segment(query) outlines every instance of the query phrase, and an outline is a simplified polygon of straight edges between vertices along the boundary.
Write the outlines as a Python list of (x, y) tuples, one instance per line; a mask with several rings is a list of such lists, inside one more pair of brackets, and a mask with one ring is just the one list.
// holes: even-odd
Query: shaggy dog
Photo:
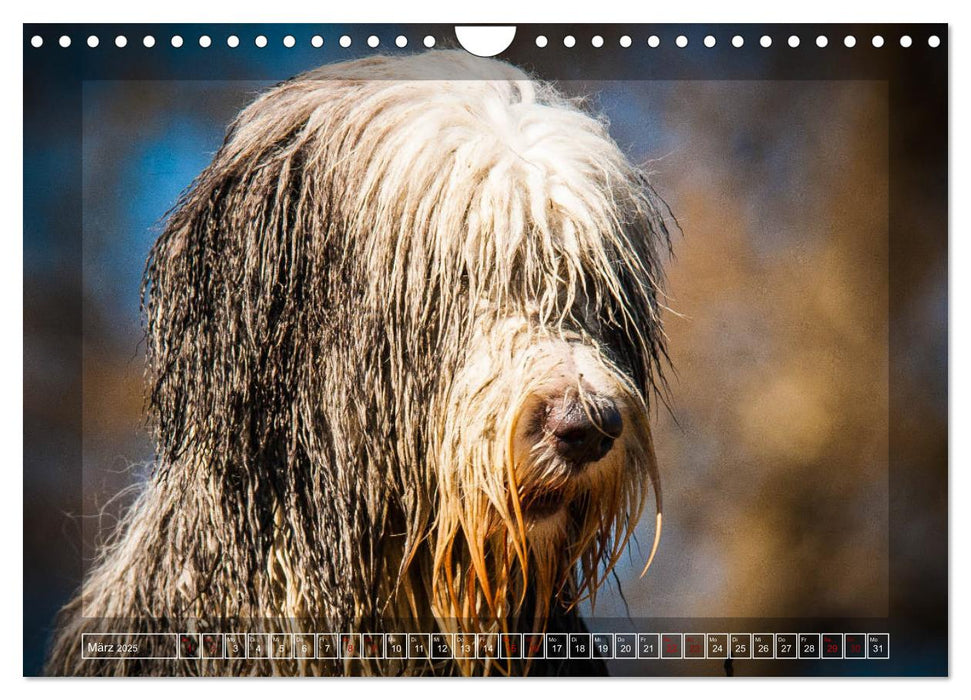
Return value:
[(272, 88), (237, 116), (213, 161), (180, 200), (150, 254), (144, 284), (150, 417), (157, 445), (156, 466), (147, 486), (61, 616), (47, 669), (55, 674), (364, 674), (580, 672), (538, 660), (80, 659), (82, 632), (521, 632), (583, 629), (577, 602), (594, 596), (625, 549), (653, 486), (660, 530), (660, 491), (648, 417), (665, 352), (660, 318), (659, 257), (669, 246), (665, 205), (607, 134), (606, 124), (554, 90), (506, 64), (447, 50), (400, 58), (378, 57), (324, 67)]

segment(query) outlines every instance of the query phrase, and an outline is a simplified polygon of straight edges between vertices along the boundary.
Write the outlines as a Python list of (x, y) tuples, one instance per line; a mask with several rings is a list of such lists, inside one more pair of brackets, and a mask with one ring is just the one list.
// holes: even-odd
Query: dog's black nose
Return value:
[(558, 454), (565, 460), (575, 465), (579, 466), (602, 459), (612, 449), (615, 440), (622, 434), (623, 422), (620, 412), (613, 403), (601, 402), (595, 405), (585, 405), (579, 401), (568, 401), (553, 406), (546, 419), (546, 426), (554, 441), (554, 446)]

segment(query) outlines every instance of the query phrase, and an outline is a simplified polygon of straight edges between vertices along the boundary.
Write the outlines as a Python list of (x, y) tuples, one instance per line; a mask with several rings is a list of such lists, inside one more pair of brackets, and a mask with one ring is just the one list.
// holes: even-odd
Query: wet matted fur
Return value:
[[(238, 115), (217, 155), (176, 206), (149, 257), (144, 284), (150, 417), (157, 446), (156, 467), (148, 483), (62, 615), (47, 667), (54, 674), (364, 674), (577, 672), (521, 660), (317, 660), (281, 659), (81, 660), (82, 632), (518, 632), (583, 629), (576, 604), (594, 596), (625, 548), (653, 487), (660, 526), (660, 492), (648, 417), (665, 352), (660, 316), (660, 256), (668, 247), (667, 208), (608, 135), (604, 120), (510, 65), (442, 50), (401, 58), (379, 57), (323, 67), (272, 88)], [(609, 435), (606, 455), (579, 466), (561, 458), (548, 428), (551, 413), (579, 405), (594, 424), (612, 406), (623, 419), (623, 432)]]

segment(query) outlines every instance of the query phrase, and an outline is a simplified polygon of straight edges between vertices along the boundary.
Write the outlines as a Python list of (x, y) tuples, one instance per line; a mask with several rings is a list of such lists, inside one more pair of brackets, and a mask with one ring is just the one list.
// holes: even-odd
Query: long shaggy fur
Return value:
[[(609, 137), (603, 120), (509, 65), (450, 51), (399, 58), (379, 57), (321, 68), (274, 87), (239, 114), (213, 161), (181, 199), (150, 254), (144, 285), (150, 415), (157, 446), (156, 471), (60, 620), (47, 670), (57, 674), (374, 674), (551, 672), (527, 661), (129, 660), (80, 660), (80, 633), (108, 631), (323, 632), (534, 631), (581, 628), (575, 605), (595, 593), (621, 554), (653, 488), (661, 506), (647, 414), (664, 349), (659, 310), (660, 253), (667, 244), (666, 211), (645, 178)], [(552, 395), (573, 397), (595, 414), (605, 395), (623, 408), (625, 433), (609, 456), (578, 477), (568, 475), (539, 434), (535, 415)], [(530, 519), (529, 506), (554, 492), (566, 505), (552, 518)]]

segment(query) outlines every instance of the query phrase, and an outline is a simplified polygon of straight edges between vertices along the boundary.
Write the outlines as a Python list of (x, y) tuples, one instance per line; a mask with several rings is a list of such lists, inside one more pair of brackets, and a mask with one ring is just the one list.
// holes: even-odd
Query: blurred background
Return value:
[[(885, 84), (853, 82), (718, 82), (648, 83), (599, 92), (616, 136), (638, 159), (651, 161), (654, 179), (684, 229), (667, 269), (670, 312), (665, 320), (673, 366), (670, 411), (660, 410), (656, 438), (665, 498), (663, 538), (655, 569), (639, 581), (639, 559), (621, 577), (632, 615), (654, 617), (862, 617), (886, 615), (888, 603), (888, 250), (887, 92)], [(649, 528), (638, 539), (649, 545)]]
[[(658, 556), (647, 577), (638, 578), (653, 537), (653, 516), (646, 511), (634, 545), (618, 567), (616, 582), (584, 610), (594, 628), (623, 631), (638, 618), (885, 618), (890, 604), (889, 377), (888, 89), (886, 81), (571, 81), (556, 83), (563, 92), (589, 97), (590, 108), (609, 117), (611, 134), (635, 162), (644, 164), (681, 225), (667, 269), (666, 327), (671, 357), (669, 408), (658, 407), (654, 421), (664, 494), (664, 531)], [(25, 494), (42, 492), (46, 506), (59, 509), (64, 517), (34, 524), (24, 546), (77, 540), (87, 561), (149, 470), (153, 452), (143, 420), (143, 350), (138, 288), (145, 259), (171, 205), (214, 155), (233, 116), (272, 81), (85, 81), (82, 93), (82, 492), (81, 513), (71, 512), (76, 482), (59, 478), (64, 466), (25, 472)], [(69, 570), (77, 549), (47, 546), (25, 570), (25, 626), (39, 630), (25, 658), (25, 671), (38, 671), (52, 615), (71, 593), (67, 578), (45, 577), (44, 572)], [(925, 339), (946, 329), (946, 279), (905, 290)], [(936, 440), (946, 433), (946, 405), (926, 414), (926, 429)], [(897, 368), (920, 383), (924, 364)], [(927, 435), (897, 436), (918, 448)], [(25, 264), (29, 273), (31, 251), (25, 238)]]

